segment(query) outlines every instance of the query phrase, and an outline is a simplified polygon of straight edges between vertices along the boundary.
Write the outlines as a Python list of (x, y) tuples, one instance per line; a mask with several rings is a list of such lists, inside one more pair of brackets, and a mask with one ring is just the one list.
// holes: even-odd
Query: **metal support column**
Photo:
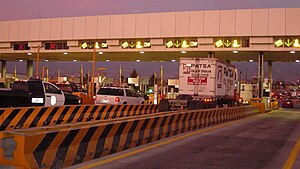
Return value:
[(2, 64), (0, 65), (2, 65), (1, 70), (1, 76), (2, 78), (6, 78), (6, 61), (4, 60), (1, 61)]
[(264, 74), (264, 56), (263, 52), (259, 52), (258, 61), (258, 98), (263, 98), (263, 90)]
[(272, 62), (270, 59), (268, 62), (268, 85), (270, 89), (269, 98), (269, 102), (270, 100), (269, 104), (269, 108), (271, 108), (272, 94), (272, 87), (273, 83), (272, 72)]
[(33, 76), (33, 61), (31, 60), (27, 60), (26, 75), (27, 78), (29, 78)]
[(215, 57), (215, 53), (213, 52), (209, 52), (208, 54), (208, 58), (214, 58)]

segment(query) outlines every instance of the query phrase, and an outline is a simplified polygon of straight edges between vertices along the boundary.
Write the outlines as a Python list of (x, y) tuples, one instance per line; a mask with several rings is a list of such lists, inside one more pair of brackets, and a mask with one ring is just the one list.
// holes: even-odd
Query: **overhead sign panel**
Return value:
[(45, 45), (45, 50), (56, 50), (65, 49), (69, 49), (68, 45), (67, 47), (67, 42), (46, 42)]
[(125, 40), (121, 42), (122, 49), (138, 49), (147, 48), (151, 48), (151, 44), (149, 40), (148, 41), (132, 40)]
[(294, 47), (295, 48), (300, 48), (299, 38), (300, 40), (300, 38), (292, 37), (286, 37), (284, 38), (274, 38), (274, 46), (277, 48), (283, 47), (288, 48)]
[(12, 46), (14, 46), (14, 50), (30, 50), (30, 46), (29, 48), (28, 43), (16, 43)]
[(214, 44), (216, 48), (233, 48), (248, 47), (250, 46), (249, 39), (250, 38), (217, 38), (214, 40)]
[(198, 47), (198, 41), (196, 40), (188, 40), (174, 39), (170, 39), (165, 41), (166, 48), (193, 48)]
[(106, 41), (82, 41), (81, 44), (81, 49), (94, 49), (94, 47), (97, 49), (107, 49), (108, 47), (108, 45)]

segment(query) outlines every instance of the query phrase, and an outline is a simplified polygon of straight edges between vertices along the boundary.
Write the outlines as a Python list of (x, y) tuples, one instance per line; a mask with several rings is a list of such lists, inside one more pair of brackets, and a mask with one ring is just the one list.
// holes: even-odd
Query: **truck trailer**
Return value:
[(181, 58), (179, 68), (179, 94), (190, 95), (194, 97), (192, 98), (198, 99), (204, 102), (211, 103), (215, 103), (215, 105), (221, 106), (226, 105), (230, 106), (234, 104), (238, 100), (237, 97), (238, 69), (235, 66), (229, 63), (221, 61), (215, 58)]

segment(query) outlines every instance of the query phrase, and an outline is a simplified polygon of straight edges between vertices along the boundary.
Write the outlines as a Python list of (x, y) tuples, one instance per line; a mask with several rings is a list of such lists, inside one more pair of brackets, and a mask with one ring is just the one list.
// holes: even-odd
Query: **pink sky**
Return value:
[(47, 18), (54, 17), (75, 16), (100, 15), (110, 14), (139, 13), (158, 12), (177, 11), (202, 10), (221, 9), (233, 9), (256, 8), (272, 8), (295, 7), (300, 7), (300, 0), (13, 0), (0, 0), (0, 20), (30, 19), (37, 18)]
[[(135, 13), (163, 12), (174, 11), (208, 10), (219, 9), (238, 9), (261, 8), (279, 8), (300, 7), (300, 0), (0, 0), (0, 20), (11, 20), (24, 19), (45, 18), (62, 17), (75, 16), (104, 15), (114, 14)], [(274, 63), (274, 67), (273, 72), (276, 79), (288, 79), (292, 77), (299, 77), (300, 66), (295, 63)], [(238, 63), (240, 69), (245, 73), (246, 71), (249, 76), (255, 75), (257, 71), (257, 64)], [(176, 77), (178, 70), (177, 63), (169, 63), (166, 65), (166, 72), (168, 77)], [(7, 66), (8, 72), (12, 72), (15, 64), (19, 65), (18, 68), (18, 72), (25, 73), (25, 69), (26, 63), (13, 63), (9, 62)], [(144, 76), (148, 76), (152, 73), (152, 69), (148, 71), (138, 67), (138, 65), (134, 65), (137, 69), (137, 71), (141, 72)], [(109, 63), (107, 66), (111, 68), (112, 72), (118, 69), (120, 63)], [(73, 66), (65, 66), (63, 71), (70, 72), (75, 72), (79, 69), (72, 69)], [(53, 73), (57, 68), (58, 63), (49, 65)], [(149, 67), (155, 66), (159, 69), (160, 64), (154, 63), (147, 63)], [(127, 72), (133, 69), (132, 64), (124, 63), (124, 67), (129, 65)], [(288, 71), (282, 71), (283, 68)], [(76, 66), (78, 67), (80, 63)]]

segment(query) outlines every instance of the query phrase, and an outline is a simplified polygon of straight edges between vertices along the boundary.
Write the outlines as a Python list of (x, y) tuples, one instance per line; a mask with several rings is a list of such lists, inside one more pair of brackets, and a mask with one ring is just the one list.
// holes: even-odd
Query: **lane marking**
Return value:
[(191, 136), (202, 133), (217, 129), (231, 125), (238, 123), (242, 121), (250, 120), (256, 118), (261, 117), (259, 116), (251, 116), (253, 117), (249, 117), (235, 121), (229, 122), (215, 126), (205, 129), (201, 129), (198, 131), (193, 131), (189, 133), (169, 139), (165, 141), (157, 143), (153, 142), (155, 143), (146, 147), (135, 150), (132, 151), (127, 153), (121, 154), (117, 156), (112, 157), (99, 161), (89, 164), (88, 164), (83, 167), (79, 167), (79, 169), (86, 169), (91, 168), (98, 167), (104, 164), (108, 163), (125, 158), (136, 154), (150, 150), (154, 148), (174, 142)]
[(292, 150), (286, 162), (285, 163), (284, 167), (282, 168), (285, 169), (291, 169), (293, 166), (295, 161), (300, 149), (300, 138), (299, 138)]

